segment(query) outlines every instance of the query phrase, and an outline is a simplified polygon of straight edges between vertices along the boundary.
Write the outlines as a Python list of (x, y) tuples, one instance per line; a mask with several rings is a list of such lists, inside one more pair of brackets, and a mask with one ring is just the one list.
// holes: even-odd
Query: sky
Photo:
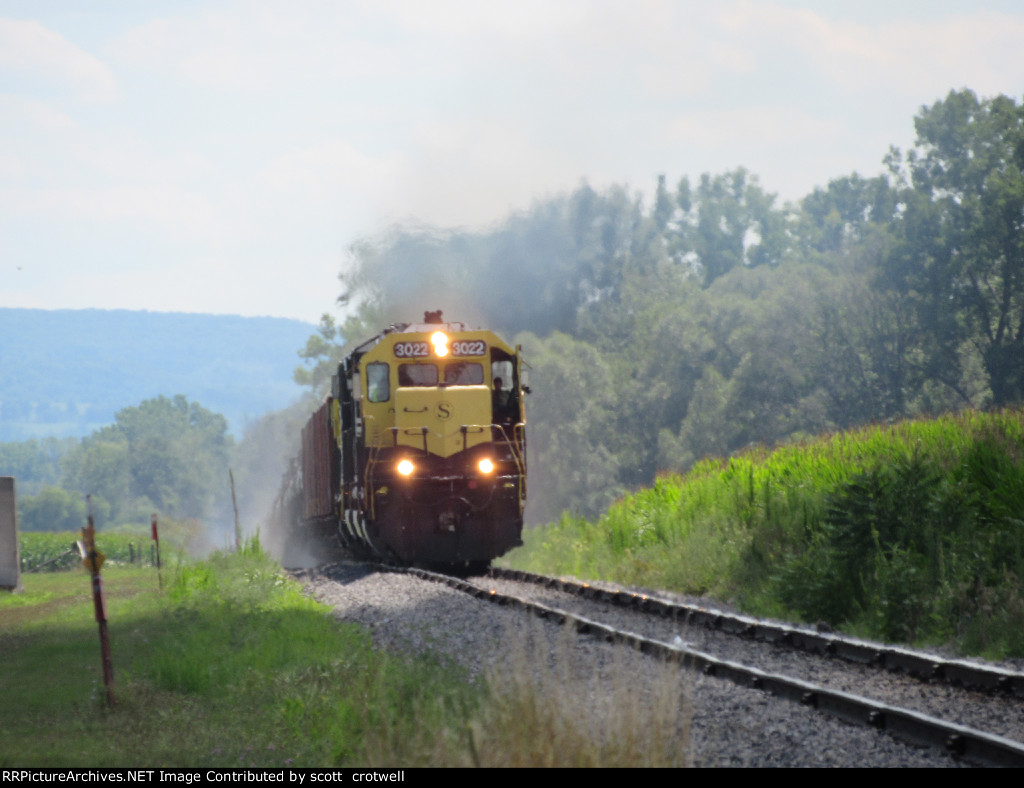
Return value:
[(915, 113), (956, 89), (1024, 98), (1024, 4), (1018, 0), (805, 2), (778, 0), (163, 0), (0, 0), (0, 307), (133, 309), (290, 317), (315, 323), (325, 311), (337, 315), (338, 275), (351, 261), (348, 251), (356, 240), (377, 237), (395, 222), (482, 229), (585, 182), (598, 190), (616, 184), (650, 196), (661, 173), (670, 183), (745, 166), (782, 205), (848, 173), (878, 174), (889, 145), (911, 146)]

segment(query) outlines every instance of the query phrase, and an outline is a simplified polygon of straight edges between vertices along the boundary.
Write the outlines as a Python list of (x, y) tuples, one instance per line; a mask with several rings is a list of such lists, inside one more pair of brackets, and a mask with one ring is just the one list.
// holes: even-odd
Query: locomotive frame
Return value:
[(357, 347), (341, 361), (332, 380), (332, 392), (303, 427), (301, 453), (286, 475), (278, 504), (293, 536), (322, 537), (336, 534), (343, 545), (400, 564), (459, 566), (478, 570), (520, 543), (526, 497), (526, 441), (523, 396), (530, 391), (523, 383), (521, 348), (509, 346), (493, 332), (443, 320), (439, 311), (426, 313), (424, 323), (393, 325)]

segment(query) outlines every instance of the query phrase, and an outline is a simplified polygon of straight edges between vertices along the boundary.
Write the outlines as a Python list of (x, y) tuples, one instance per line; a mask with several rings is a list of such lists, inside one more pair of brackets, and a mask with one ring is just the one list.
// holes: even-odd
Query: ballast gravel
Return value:
[(607, 675), (629, 676), (628, 691), (643, 704), (657, 705), (657, 700), (682, 694), (686, 701), (688, 724), (678, 738), (684, 762), (701, 767), (951, 767), (964, 765), (937, 751), (903, 744), (883, 732), (849, 725), (792, 702), (775, 698), (761, 691), (737, 687), (726, 681), (668, 668), (654, 660), (586, 636), (570, 635), (557, 625), (474, 598), (453, 589), (412, 576), (344, 561), (309, 570), (296, 570), (292, 573), (311, 596), (332, 608), (337, 619), (367, 626), (376, 647), (386, 650), (430, 655), (459, 664), (472, 676), (479, 678), (509, 669), (514, 659), (530, 659), (534, 666), (546, 665), (590, 713), (596, 726), (621, 697), (623, 681), (605, 681)]

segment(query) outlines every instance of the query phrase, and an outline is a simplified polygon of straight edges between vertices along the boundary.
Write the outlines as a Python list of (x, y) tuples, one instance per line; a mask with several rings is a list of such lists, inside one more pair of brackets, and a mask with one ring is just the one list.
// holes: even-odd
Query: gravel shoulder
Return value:
[(615, 648), (593, 638), (571, 635), (556, 625), (473, 598), (448, 587), (405, 574), (379, 571), (364, 564), (343, 561), (317, 568), (291, 572), (309, 595), (333, 609), (336, 618), (367, 627), (376, 647), (395, 652), (426, 654), (459, 664), (476, 680), (495, 680), (527, 663), (546, 684), (559, 689), (550, 693), (551, 703), (572, 704), (597, 727), (626, 704), (653, 715), (667, 704), (684, 710), (685, 719), (678, 725), (678, 747), (685, 752), (685, 760), (694, 766), (791, 767), (952, 767), (962, 765), (941, 753), (903, 744), (883, 732), (852, 726), (760, 691), (739, 688), (726, 681), (673, 670), (633, 652)]

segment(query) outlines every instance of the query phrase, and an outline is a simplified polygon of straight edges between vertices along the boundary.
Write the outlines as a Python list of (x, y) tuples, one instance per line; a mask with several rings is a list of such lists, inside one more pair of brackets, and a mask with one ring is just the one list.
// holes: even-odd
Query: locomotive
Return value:
[(393, 325), (357, 347), (339, 363), (330, 394), (302, 428), (301, 453), (287, 472), (277, 506), (293, 538), (317, 539), (337, 535), (343, 546), (392, 562), (482, 571), (493, 559), (520, 544), (526, 495), (526, 443), (523, 395), (529, 391), (522, 380), (525, 367), (519, 347), (512, 348), (492, 332), (443, 320), (441, 311), (425, 313), (424, 323)]

